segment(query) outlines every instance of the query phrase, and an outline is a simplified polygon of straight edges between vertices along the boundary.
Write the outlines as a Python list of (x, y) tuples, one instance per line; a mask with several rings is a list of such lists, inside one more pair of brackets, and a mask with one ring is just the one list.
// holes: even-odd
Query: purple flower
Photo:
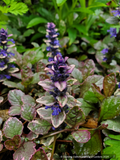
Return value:
[(8, 64), (8, 68), (15, 68), (15, 65), (13, 64)]
[(3, 68), (5, 64), (6, 63), (2, 60), (0, 60), (0, 67)]
[(109, 32), (110, 32), (111, 38), (114, 37), (118, 36), (117, 35), (116, 28), (109, 28), (111, 29), (106, 31)]
[(120, 9), (115, 10), (111, 11), (112, 12), (114, 16), (120, 16)]
[(101, 53), (105, 54), (109, 52), (107, 51), (110, 49), (106, 48), (102, 50)]
[(120, 90), (120, 83), (119, 81), (118, 87)]
[(16, 42), (12, 39), (8, 39), (8, 41), (12, 41), (10, 42), (14, 43)]
[(10, 79), (12, 77), (9, 75), (5, 74), (5, 78)]
[(57, 104), (55, 104), (51, 106), (45, 106), (45, 109), (51, 108), (53, 110), (52, 115), (54, 116), (59, 115), (59, 114), (61, 111), (59, 104), (55, 103)]
[(107, 59), (107, 57), (105, 57), (104, 56), (103, 61), (106, 61)]
[(54, 56), (58, 54), (59, 52), (58, 48), (59, 48), (60, 45), (58, 40), (57, 37), (59, 34), (58, 32), (57, 34), (57, 29), (55, 28), (55, 24), (51, 22), (52, 23), (48, 23), (47, 25), (47, 29), (46, 32), (47, 30), (46, 38), (48, 38), (48, 45), (49, 45), (46, 49), (46, 50), (51, 52), (52, 54), (52, 56)]
[(6, 50), (4, 50), (0, 49), (0, 55), (5, 56), (7, 56)]

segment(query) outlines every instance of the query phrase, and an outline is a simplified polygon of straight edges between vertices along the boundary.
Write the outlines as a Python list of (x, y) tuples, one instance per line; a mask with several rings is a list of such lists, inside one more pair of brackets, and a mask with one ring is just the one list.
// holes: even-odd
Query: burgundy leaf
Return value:
[(81, 109), (77, 106), (73, 107), (67, 114), (66, 117), (65, 122), (72, 127), (74, 127), (84, 123), (85, 121), (85, 116)]
[(21, 139), (19, 135), (15, 135), (12, 139), (8, 140), (7, 139), (4, 143), (5, 147), (9, 150), (16, 150), (18, 147), (19, 149), (19, 147), (21, 143)]
[(41, 146), (35, 153), (32, 157), (31, 160), (38, 160), (39, 159), (44, 160), (48, 160), (47, 156), (43, 148)]

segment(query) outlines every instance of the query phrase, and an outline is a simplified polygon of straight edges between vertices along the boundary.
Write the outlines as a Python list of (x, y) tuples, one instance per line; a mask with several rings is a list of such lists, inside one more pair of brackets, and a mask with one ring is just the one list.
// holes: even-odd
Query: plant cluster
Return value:
[[(8, 20), (7, 25), (8, 31), (2, 28), (0, 31), (0, 118), (0, 159), (19, 160), (46, 160), (86, 158), (95, 158), (98, 156), (102, 159), (108, 159), (115, 160), (120, 159), (119, 147), (120, 141), (120, 97), (120, 53), (119, 40), (120, 40), (119, 21), (120, 11), (119, 4), (114, 1), (104, 0), (91, 0), (87, 1), (83, 0), (75, 0), (71, 1), (63, 0), (52, 0), (45, 2), (43, 0), (37, 1), (25, 1), (25, 3), (18, 1), (3, 0), (1, 4), (5, 7), (0, 7), (2, 13)], [(16, 47), (10, 42), (14, 43), (15, 38)], [(14, 39), (8, 39), (11, 35)], [(15, 17), (19, 12), (20, 16)], [(16, 22), (18, 25), (13, 28)], [(32, 41), (33, 49), (30, 44)], [(9, 34), (10, 30), (13, 34)], [(44, 44), (41, 39), (46, 43)], [(29, 13), (27, 11), (29, 7)], [(23, 13), (26, 13), (23, 17)], [(26, 29), (27, 22), (28, 24)]]

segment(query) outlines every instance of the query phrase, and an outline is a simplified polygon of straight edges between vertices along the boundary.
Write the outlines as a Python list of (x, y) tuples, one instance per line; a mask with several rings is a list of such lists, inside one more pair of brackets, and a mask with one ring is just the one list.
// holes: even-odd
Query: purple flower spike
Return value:
[(101, 53), (105, 54), (108, 53), (108, 48), (106, 48), (102, 50)]
[(8, 45), (8, 41), (12, 41), (10, 42), (14, 43), (14, 40), (13, 39), (9, 39), (7, 38), (13, 35), (8, 35), (7, 30), (4, 30), (3, 27), (0, 31), (0, 45), (2, 49), (0, 49), (0, 81), (4, 81), (4, 79), (10, 79), (11, 77), (9, 74), (9, 69), (11, 68), (15, 68), (15, 66), (9, 62), (9, 58), (10, 58), (15, 55), (15, 54), (8, 51), (8, 47), (12, 47), (13, 43), (12, 45)]
[(106, 31), (109, 32), (110, 32), (111, 38), (114, 37), (118, 36), (117, 35), (116, 28), (109, 28), (111, 29)]
[(111, 11), (111, 14), (112, 12), (114, 16), (120, 16), (120, 9), (115, 10)]

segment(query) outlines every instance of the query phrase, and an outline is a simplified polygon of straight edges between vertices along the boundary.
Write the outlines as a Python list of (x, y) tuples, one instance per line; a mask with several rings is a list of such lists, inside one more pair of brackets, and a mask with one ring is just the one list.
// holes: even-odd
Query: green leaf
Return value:
[(109, 97), (102, 102), (101, 107), (100, 116), (99, 117), (99, 121), (101, 121), (109, 119), (113, 119), (114, 118), (120, 114), (120, 101), (119, 97), (111, 97), (113, 96)]
[(120, 132), (120, 123), (119, 125), (120, 121), (120, 116), (117, 117), (117, 118), (109, 120), (104, 121), (103, 120), (101, 124), (109, 125), (107, 127), (107, 129), (112, 130), (116, 132)]
[(51, 118), (52, 124), (55, 128), (56, 128), (60, 126), (64, 121), (66, 117), (66, 115), (64, 111), (61, 112), (57, 115), (53, 116), (52, 114), (52, 120)]
[(30, 160), (32, 156), (32, 154), (33, 156), (36, 150), (35, 148), (36, 144), (33, 142), (25, 142), (23, 143), (22, 143), (21, 147), (16, 150), (13, 155), (13, 159), (16, 160), (22, 160), (22, 159), (26, 160)]
[(54, 89), (54, 87), (52, 81), (48, 79), (44, 79), (46, 80), (41, 81), (40, 80), (38, 84), (43, 87), (44, 90), (49, 91)]
[(86, 3), (85, 2), (87, 1), (83, 0), (79, 0), (80, 2), (80, 6), (82, 7), (86, 7)]
[[(80, 25), (76, 24), (71, 27), (76, 28), (81, 34), (81, 32), (86, 35), (87, 33), (87, 31), (84, 25), (78, 24)], [(84, 10), (86, 10), (85, 8)]]
[(37, 112), (40, 117), (46, 120), (49, 119), (51, 119), (51, 117), (53, 110), (52, 112), (51, 108), (45, 109), (44, 107), (40, 107), (42, 108), (37, 109)]
[(101, 90), (103, 87), (103, 76), (99, 75), (94, 75), (92, 76), (88, 76), (83, 83), (80, 89), (81, 89), (81, 93), (80, 97), (84, 97), (83, 96), (86, 92), (87, 91), (89, 90), (92, 84), (93, 83), (94, 83), (99, 87), (100, 87)]
[(23, 35), (25, 37), (29, 37), (30, 35), (35, 33), (36, 32), (32, 29), (29, 29), (25, 31)]
[(102, 143), (100, 137), (100, 135), (98, 131), (90, 131), (91, 135), (91, 139), (86, 143), (82, 144), (84, 143), (79, 143), (74, 140), (73, 141), (74, 146), (74, 150), (78, 157), (79, 156), (88, 156), (89, 158), (94, 157), (97, 153), (101, 151)]
[(93, 60), (89, 59), (91, 60), (86, 60), (83, 67), (82, 66), (81, 70), (83, 77), (84, 81), (88, 76), (90, 76), (94, 74), (95, 67), (95, 64)]
[(3, 130), (3, 131), (6, 137), (8, 138), (12, 138), (16, 135), (21, 135), (23, 130), (23, 125), (21, 121), (20, 121), (15, 117), (11, 117), (4, 123)]
[(26, 139), (27, 137), (28, 139), (29, 140), (33, 140), (39, 137), (38, 136), (38, 135), (30, 131), (27, 135)]
[(93, 8), (103, 7), (107, 7), (107, 5), (103, 3), (99, 2), (95, 2), (91, 4), (88, 8), (88, 9)]
[(83, 35), (82, 34), (81, 39), (86, 42), (91, 44), (92, 46), (96, 43), (98, 42), (98, 41), (87, 35)]
[(71, 45), (75, 40), (77, 36), (77, 31), (75, 29), (71, 28), (70, 28), (67, 30), (70, 41), (69, 40), (69, 45)]
[(4, 6), (2, 12), (5, 13), (9, 12), (13, 14), (17, 15), (19, 15), (17, 14), (22, 15), (28, 11), (28, 8), (26, 4), (21, 2), (15, 2), (12, 0), (13, 1), (4, 0), (4, 2), (9, 6)]
[[(95, 43), (94, 44), (94, 49), (98, 50), (102, 50), (104, 48), (108, 48), (108, 46), (104, 43), (100, 41), (99, 41)], [(100, 51), (101, 55), (103, 54), (101, 53)]]
[(18, 147), (19, 149), (19, 147), (21, 143), (21, 139), (19, 135), (15, 135), (12, 139), (8, 140), (6, 140), (4, 144), (6, 148), (6, 149), (11, 150), (16, 150)]
[(21, 113), (21, 117), (25, 120), (30, 121), (34, 119), (36, 115), (36, 113), (35, 109), (32, 104), (26, 103), (22, 105)]
[(28, 23), (27, 28), (29, 28), (37, 25), (41, 23), (45, 23), (49, 22), (45, 19), (41, 17), (37, 17), (35, 18), (34, 18)]
[(0, 98), (0, 103), (2, 103), (4, 99), (1, 95)]
[(19, 106), (16, 105), (15, 106), (11, 106), (9, 110), (9, 115), (11, 116), (20, 115), (21, 111), (21, 106), (17, 105)]
[(70, 54), (74, 52), (77, 52), (78, 51), (78, 47), (74, 44), (73, 44), (67, 49), (67, 53)]
[(107, 97), (111, 96), (115, 89), (116, 83), (117, 83), (115, 74), (113, 73), (110, 74), (106, 76), (105, 77), (103, 81), (103, 90), (106, 97)]
[(55, 102), (55, 100), (53, 96), (51, 95), (47, 96), (43, 96), (40, 98), (36, 99), (36, 102), (46, 105), (48, 105), (49, 106), (54, 104)]
[(67, 86), (67, 85), (66, 81), (60, 81), (62, 82), (57, 81), (55, 82), (54, 83), (55, 88), (56, 87), (61, 91), (63, 91)]
[[(33, 78), (31, 82), (31, 84), (35, 84), (39, 82), (42, 76), (42, 80), (43, 79), (48, 78), (45, 73), (43, 75), (43, 72), (37, 72), (39, 73), (34, 73)], [(44, 78), (44, 77), (45, 77), (46, 78)]]
[(59, 7), (63, 5), (66, 1), (67, 0), (56, 0), (56, 2)]
[(86, 130), (78, 130), (80, 131), (75, 131), (71, 133), (74, 139), (79, 143), (85, 143), (89, 141), (91, 137), (90, 134), (90, 132)]
[(77, 8), (71, 11), (74, 12), (81, 12), (86, 13), (93, 14), (93, 11), (87, 8), (82, 7), (78, 7), (80, 8)]
[(65, 36), (67, 37), (62, 37), (64, 38), (60, 39), (60, 44), (62, 48), (66, 48), (67, 44), (69, 41), (69, 37)]
[[(21, 73), (22, 81), (21, 83), (27, 88), (29, 84), (30, 85), (33, 78), (33, 73), (31, 67), (33, 66), (29, 63), (27, 67), (27, 65), (28, 64), (24, 64), (22, 67)], [(27, 63), (27, 60), (26, 62)], [(30, 65), (30, 66), (29, 67), (29, 65)]]
[(24, 53), (23, 58), (23, 62), (24, 64), (29, 63), (34, 64), (38, 62), (38, 61), (44, 57), (44, 55), (42, 51), (38, 48), (37, 50), (32, 51), (30, 50)]
[(84, 100), (83, 98), (77, 98), (77, 100), (81, 102), (81, 106), (80, 107), (85, 115), (86, 117), (90, 112), (91, 111), (95, 109), (94, 106), (93, 106), (85, 101)]
[(80, 108), (76, 106), (75, 106), (70, 110), (69, 111), (66, 116), (65, 122), (71, 127), (73, 127), (83, 124), (85, 121), (85, 116)]
[(17, 89), (9, 91), (8, 95), (8, 99), (12, 106), (13, 105), (17, 105), (18, 106), (19, 105), (20, 107), (23, 103), (21, 99), (21, 97), (25, 95), (21, 90), (15, 90)]
[[(38, 7), (37, 12), (39, 12), (41, 16), (46, 18), (49, 22), (54, 22), (54, 14), (55, 13), (51, 12), (51, 10), (46, 9), (48, 8)], [(44, 28), (45, 30), (45, 27)]]
[(117, 24), (119, 21), (120, 20), (116, 17), (112, 16), (106, 19), (106, 21), (107, 23), (112, 24)]
[(34, 98), (29, 95), (24, 95), (21, 99), (24, 105), (25, 104), (29, 104), (33, 107), (36, 105), (35, 100)]
[(83, 61), (87, 59), (88, 57), (87, 56), (83, 54), (83, 55), (79, 57), (79, 61)]
[[(115, 38), (116, 37), (111, 37), (111, 35), (106, 36), (103, 40), (103, 44), (104, 42), (107, 46), (107, 44), (113, 42)], [(119, 27), (120, 27), (120, 26), (119, 25)]]
[(96, 0), (96, 2), (106, 3), (105, 4), (108, 2), (110, 2), (110, 0)]
[(31, 160), (41, 160), (39, 159), (44, 160), (48, 160), (47, 156), (43, 148), (41, 146), (35, 153), (32, 157)]
[(12, 2), (14, 2), (14, 0), (2, 0), (8, 5)]
[(64, 107), (66, 105), (67, 101), (67, 96), (62, 96), (64, 97), (60, 96), (57, 96), (56, 99), (57, 99), (60, 106), (60, 107)]
[(94, 83), (91, 88), (92, 88), (93, 92), (98, 99), (102, 102), (105, 98), (105, 97), (100, 91), (99, 87), (97, 87)]
[(13, 82), (6, 80), (2, 83), (5, 85), (9, 87), (10, 88), (16, 88), (22, 90), (24, 90), (24, 86), (20, 83), (22, 82), (16, 83), (18, 82)]
[(120, 158), (120, 154), (118, 145), (119, 147), (120, 143), (120, 138), (118, 141), (117, 137), (120, 135), (113, 135), (114, 139), (108, 139), (104, 141), (105, 145), (107, 145), (107, 147), (103, 149), (102, 157), (103, 156), (109, 155), (107, 156), (108, 158), (106, 159), (110, 159), (111, 157), (111, 160), (119, 160)]
[(72, 72), (72, 76), (76, 79), (81, 83), (83, 79), (82, 73), (79, 69), (75, 68), (74, 68)]
[(60, 20), (59, 25), (59, 30), (61, 35), (63, 36), (66, 31), (66, 25), (64, 21), (62, 20)]
[(41, 119), (36, 119), (38, 120), (34, 120), (30, 122), (29, 123), (27, 127), (33, 132), (36, 134), (41, 134), (42, 135), (48, 133), (49, 129), (50, 131), (51, 125), (48, 121)]
[(38, 28), (38, 31), (43, 34), (46, 34), (46, 28), (41, 26), (41, 27)]
[(83, 97), (84, 100), (90, 103), (98, 103), (99, 100), (96, 96), (92, 91), (89, 91), (85, 92), (85, 93)]
[(70, 86), (74, 85), (75, 82), (76, 84), (77, 80), (73, 78), (67, 80), (67, 85)]
[(81, 102), (76, 99), (72, 96), (68, 94), (67, 95), (67, 99), (68, 97), (67, 104), (70, 108), (73, 108), (75, 106), (81, 106)]
[(73, 58), (68, 58), (67, 63), (68, 61), (69, 66), (70, 65), (74, 64), (76, 68), (79, 68), (79, 64), (78, 60), (77, 60)]
[[(42, 139), (41, 141), (41, 145), (42, 144), (45, 146), (50, 146), (54, 141), (54, 136), (50, 136), (50, 137)], [(57, 137), (55, 138), (59, 138), (61, 134), (57, 134)]]

